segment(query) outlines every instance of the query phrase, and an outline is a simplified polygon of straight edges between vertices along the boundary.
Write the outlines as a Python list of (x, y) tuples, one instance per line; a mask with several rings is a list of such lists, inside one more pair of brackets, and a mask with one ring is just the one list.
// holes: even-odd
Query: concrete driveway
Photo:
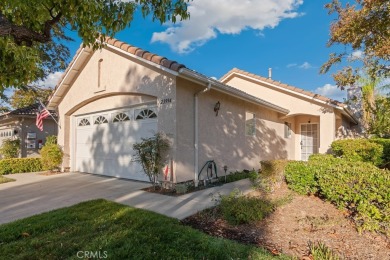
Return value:
[(18, 174), (6, 175), (10, 178), (16, 179), (16, 182), (11, 182), (0, 185), (0, 223), (4, 223), (43, 212), (59, 208), (76, 204), (80, 202), (100, 198), (118, 198), (135, 192), (150, 185), (145, 183), (97, 176), (88, 174), (72, 173), (66, 173), (48, 176), (40, 175), (32, 173), (27, 173), (23, 174)]
[(235, 188), (237, 188), (244, 192), (251, 191), (249, 180), (243, 180), (236, 182), (175, 197), (156, 194), (140, 190), (151, 185), (147, 183), (80, 173), (66, 173), (48, 176), (45, 176), (32, 173), (19, 174), (6, 175), (18, 181), (6, 183), (0, 185), (0, 224), (5, 223), (55, 209), (73, 205), (85, 201), (100, 198), (102, 198), (135, 207), (149, 210), (163, 214), (175, 218), (182, 219), (206, 208), (214, 205), (209, 194), (226, 194)]

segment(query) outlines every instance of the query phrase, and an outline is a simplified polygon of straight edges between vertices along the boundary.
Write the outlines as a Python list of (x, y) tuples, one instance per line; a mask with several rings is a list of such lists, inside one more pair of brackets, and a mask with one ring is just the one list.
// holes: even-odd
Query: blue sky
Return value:
[[(120, 40), (185, 64), (188, 68), (193, 69), (208, 76), (219, 78), (234, 67), (263, 76), (268, 76), (268, 67), (273, 69), (273, 79), (288, 84), (341, 100), (346, 96), (345, 91), (338, 90), (334, 83), (330, 73), (323, 75), (319, 74), (320, 67), (327, 59), (329, 53), (337, 51), (337, 47), (327, 48), (326, 44), (329, 38), (329, 32), (330, 24), (336, 16), (329, 16), (324, 6), (329, 0), (254, 0), (250, 1), (224, 0), (195, 0), (190, 3), (191, 20), (174, 24), (161, 25), (157, 22), (152, 22), (150, 18), (143, 19), (138, 13), (130, 28), (117, 34), (116, 38)], [(76, 38), (76, 42), (68, 43), (73, 57), (81, 41)], [(59, 73), (50, 76), (47, 81), (49, 85), (55, 83)]]

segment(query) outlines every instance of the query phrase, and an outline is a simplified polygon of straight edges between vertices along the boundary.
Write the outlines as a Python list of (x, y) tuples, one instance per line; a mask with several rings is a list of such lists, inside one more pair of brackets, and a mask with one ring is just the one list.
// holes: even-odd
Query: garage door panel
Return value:
[[(157, 131), (157, 119), (146, 119), (134, 121), (111, 122), (98, 125), (86, 126), (80, 126), (76, 128), (76, 149), (75, 156), (76, 161), (75, 165), (77, 171), (138, 180), (149, 181), (148, 177), (144, 173), (141, 165), (133, 160), (134, 153), (133, 144), (139, 141), (143, 138), (152, 137)], [(97, 115), (91, 115), (90, 118), (96, 118)], [(83, 119), (79, 119), (78, 122)]]

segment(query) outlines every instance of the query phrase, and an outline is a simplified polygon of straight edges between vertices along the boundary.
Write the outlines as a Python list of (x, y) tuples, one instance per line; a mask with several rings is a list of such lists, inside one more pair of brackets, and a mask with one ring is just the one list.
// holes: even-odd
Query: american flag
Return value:
[(50, 113), (44, 106), (40, 104), (38, 107), (38, 110), (36, 120), (36, 124), (37, 128), (41, 131), (43, 131), (43, 119), (47, 118), (50, 114)]

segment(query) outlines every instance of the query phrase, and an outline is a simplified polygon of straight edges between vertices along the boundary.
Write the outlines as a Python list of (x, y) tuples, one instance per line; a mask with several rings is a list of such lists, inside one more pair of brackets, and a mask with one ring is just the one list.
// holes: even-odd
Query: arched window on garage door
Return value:
[(147, 108), (146, 109), (136, 110), (136, 115), (135, 119), (138, 120), (153, 118), (157, 118), (157, 114), (151, 109)]
[(108, 121), (106, 117), (101, 115), (99, 116), (97, 116), (94, 121), (94, 124), (97, 125), (104, 124), (108, 123)]
[(86, 118), (84, 118), (80, 120), (78, 126), (89, 126), (90, 125), (90, 121)]
[(114, 124), (116, 122), (129, 121), (130, 119), (130, 117), (126, 114), (122, 112), (119, 113), (114, 116), (113, 120)]

